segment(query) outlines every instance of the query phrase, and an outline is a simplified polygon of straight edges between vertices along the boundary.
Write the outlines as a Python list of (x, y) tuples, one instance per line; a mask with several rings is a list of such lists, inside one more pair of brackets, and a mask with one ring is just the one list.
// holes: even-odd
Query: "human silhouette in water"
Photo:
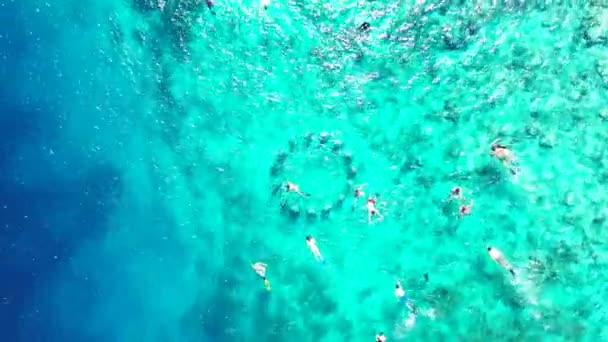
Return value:
[(213, 1), (214, 0), (205, 0), (207, 6), (210, 10), (213, 15), (217, 14), (214, 12), (213, 8), (215, 5)]
[(310, 197), (310, 194), (302, 192), (297, 184), (287, 181), (286, 184), (285, 188), (287, 192), (292, 192), (304, 197)]

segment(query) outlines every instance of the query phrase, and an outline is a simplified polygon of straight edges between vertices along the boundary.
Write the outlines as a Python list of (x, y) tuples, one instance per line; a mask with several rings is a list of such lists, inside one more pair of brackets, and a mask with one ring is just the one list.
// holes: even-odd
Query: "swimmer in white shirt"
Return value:
[(494, 247), (489, 246), (488, 245), (487, 250), (491, 258), (505, 269), (509, 271), (514, 278), (516, 274), (513, 268), (509, 262), (504, 256), (502, 252)]

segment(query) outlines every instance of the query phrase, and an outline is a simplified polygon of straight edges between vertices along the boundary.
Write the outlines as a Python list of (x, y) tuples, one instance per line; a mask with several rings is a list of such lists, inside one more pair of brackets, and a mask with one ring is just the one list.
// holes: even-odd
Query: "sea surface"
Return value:
[[(216, 0), (210, 9), (203, 0), (0, 0), (0, 341), (231, 341), (366, 342), (382, 331), (390, 341), (608, 341), (608, 5), (603, 1), (427, 1), (273, 0), (265, 7), (257, 1)], [(491, 156), (490, 144), (497, 138), (517, 156), (515, 175)], [(515, 278), (487, 256), (488, 245), (500, 249), (514, 267)], [(384, 219), (369, 223), (364, 201), (373, 193)], [(318, 263), (306, 246), (305, 236), (313, 235), (326, 261)], [(394, 297), (395, 281), (400, 280), (416, 313)], [(270, 292), (250, 266), (253, 262), (266, 262)], [(285, 192), (285, 181), (297, 183), (308, 196)], [(461, 186), (465, 199), (449, 200), (450, 189)], [(459, 205), (473, 204), (470, 215), (459, 216)], [(364, 196), (355, 201), (354, 188), (365, 183)]]

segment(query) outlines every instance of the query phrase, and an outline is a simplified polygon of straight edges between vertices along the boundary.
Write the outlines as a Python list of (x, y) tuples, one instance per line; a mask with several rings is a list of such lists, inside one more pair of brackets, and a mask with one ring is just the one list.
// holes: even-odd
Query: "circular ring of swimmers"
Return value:
[(327, 218), (332, 210), (340, 207), (351, 192), (353, 181), (357, 174), (357, 168), (354, 166), (352, 154), (344, 150), (343, 144), (339, 139), (335, 139), (331, 133), (325, 132), (318, 134), (308, 133), (302, 136), (290, 139), (287, 151), (280, 151), (277, 155), (271, 168), (270, 174), (273, 179), (272, 192), (273, 196), (279, 196), (284, 192), (290, 192), (303, 197), (314, 197), (296, 184), (297, 180), (295, 180), (285, 178), (285, 166), (287, 161), (294, 153), (303, 151), (318, 150), (329, 151), (338, 159), (345, 171), (346, 176), (343, 182), (342, 191), (336, 198), (327, 202), (322, 208), (318, 208), (313, 204), (307, 207), (301, 207), (291, 199), (289, 197), (281, 201), (281, 212), (294, 220), (301, 216), (305, 216), (310, 220), (314, 220), (320, 217)]

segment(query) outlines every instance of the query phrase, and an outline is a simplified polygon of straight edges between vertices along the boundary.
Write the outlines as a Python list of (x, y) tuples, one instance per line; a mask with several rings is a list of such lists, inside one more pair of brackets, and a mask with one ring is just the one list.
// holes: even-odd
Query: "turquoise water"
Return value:
[[(0, 73), (6, 81), (0, 87), (3, 131), (0, 218), (4, 231), (1, 242), (2, 292), (4, 340), (51, 341), (369, 341), (381, 330), (389, 340), (498, 341), (582, 341), (607, 339), (608, 249), (605, 243), (608, 117), (608, 9), (602, 3), (526, 5), (513, 1), (497, 6), (460, 1), (274, 1), (265, 10), (256, 1), (216, 2), (212, 13), (202, 1), (45, 1), (0, 1), (2, 20)], [(489, 144), (498, 137), (516, 153), (521, 171), (515, 177), (489, 156)], [(364, 199), (353, 205), (353, 186), (367, 182), (366, 193), (375, 192), (384, 220), (368, 225)], [(457, 184), (474, 203), (471, 215), (459, 219), (457, 204), (446, 199)], [(488, 244), (501, 249), (517, 271), (515, 280), (487, 256)], [(394, 282), (399, 279), (418, 309), (415, 319), (394, 297)], [(254, 261), (267, 262), (272, 291), (268, 292), (250, 266)], [(317, 263), (304, 243), (306, 234), (314, 235), (327, 262)], [(287, 179), (298, 184), (310, 197), (284, 193), (278, 186)], [(370, 30), (358, 28), (368, 21)]]

